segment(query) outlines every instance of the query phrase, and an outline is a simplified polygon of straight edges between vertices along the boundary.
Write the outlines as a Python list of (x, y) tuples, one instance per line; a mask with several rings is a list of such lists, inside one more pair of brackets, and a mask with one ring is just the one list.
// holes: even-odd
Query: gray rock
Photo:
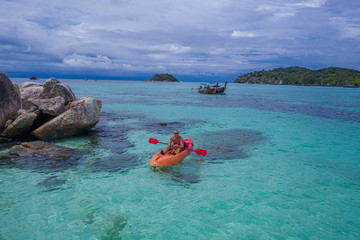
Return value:
[(38, 83), (28, 82), (24, 82), (26, 83), (21, 84), (20, 89), (21, 97), (24, 101), (25, 100), (32, 98), (40, 98), (41, 95), (44, 91), (44, 89), (42, 85)]
[(12, 122), (1, 134), (1, 136), (8, 138), (12, 138), (20, 136), (29, 133), (31, 130), (32, 125), (37, 116), (35, 113), (23, 113)]
[[(5, 129), (14, 121), (12, 120), (8, 120), (5, 124)], [(20, 111), (20, 110), (19, 109), (19, 111)]]
[(0, 136), (0, 143), (3, 143), (8, 142), (8, 139), (4, 137)]
[(41, 95), (40, 97), (44, 99), (54, 98), (59, 96), (64, 98), (65, 99), (65, 103), (66, 105), (70, 102), (76, 99), (75, 95), (67, 84), (59, 82), (59, 81), (54, 78), (50, 78), (44, 83), (43, 87), (44, 91)]
[(21, 99), (22, 103), (22, 108), (30, 112), (33, 112), (37, 110), (37, 108), (29, 101), (32, 99), (36, 99), (40, 98), (40, 97), (44, 91), (44, 89), (42, 85), (38, 83), (26, 82), (20, 86)]
[(42, 113), (48, 114), (52, 116), (57, 116), (64, 112), (65, 110), (65, 99), (62, 97), (58, 96), (58, 97), (47, 99), (33, 99), (29, 100), (30, 103), (35, 106), (40, 110), (42, 111)]
[(44, 84), (43, 85), (44, 91), (45, 93), (49, 93), (54, 86), (59, 83), (61, 82), (56, 79), (52, 77), (50, 79), (46, 80)]
[(72, 102), (66, 107), (66, 111), (38, 128), (32, 132), (32, 135), (39, 139), (44, 140), (53, 140), (77, 135), (82, 134), (86, 132), (95, 126), (98, 122), (100, 118), (100, 112), (102, 104), (101, 101), (90, 97), (82, 97), (84, 98), (77, 99)]
[(24, 142), (19, 145), (16, 145), (11, 148), (8, 153), (8, 156), (25, 157), (50, 157), (63, 158), (65, 159), (71, 157), (73, 153), (73, 150), (68, 148), (63, 147), (51, 144), (47, 142), (41, 141), (34, 141), (32, 142)]
[(11, 81), (5, 73), (0, 73), (0, 133), (4, 130), (6, 122), (9, 120), (14, 120), (17, 116), (17, 112), (21, 107), (21, 98), (16, 87), (13, 85)]
[(13, 84), (13, 85), (15, 89), (15, 90), (17, 93), (17, 95), (21, 96), (20, 88), (19, 85), (18, 85), (14, 83)]

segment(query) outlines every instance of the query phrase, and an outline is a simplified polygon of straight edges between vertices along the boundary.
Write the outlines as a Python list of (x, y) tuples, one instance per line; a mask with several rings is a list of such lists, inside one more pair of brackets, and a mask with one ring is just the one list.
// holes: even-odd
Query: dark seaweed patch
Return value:
[(66, 183), (67, 180), (63, 179), (61, 179), (57, 176), (49, 176), (42, 181), (37, 184), (38, 187), (45, 189), (45, 191), (51, 191), (55, 190), (60, 189), (61, 186)]
[[(127, 135), (129, 131), (133, 130), (134, 127), (123, 124), (112, 126), (107, 125), (111, 121), (116, 121), (135, 118), (143, 118), (143, 115), (132, 115), (109, 113), (103, 113), (104, 118), (90, 134), (88, 137), (89, 143), (85, 147), (92, 150), (91, 151), (86, 158), (87, 159), (86, 163), (94, 172), (103, 171), (107, 171), (111, 172), (118, 171), (126, 171), (142, 164), (137, 159), (135, 155), (126, 153), (126, 150), (134, 146), (127, 139)], [(111, 156), (101, 157), (97, 157), (97, 151), (101, 149), (106, 149), (111, 152)]]
[[(188, 105), (199, 107), (215, 107), (222, 108), (220, 107), (235, 108), (250, 108), (268, 111), (285, 113), (292, 112), (312, 116), (326, 118), (360, 122), (360, 113), (354, 111), (342, 109), (340, 108), (352, 108), (356, 109), (358, 103), (351, 104), (332, 102), (321, 102), (300, 100), (301, 104), (294, 102), (281, 99), (272, 99), (268, 97), (260, 97), (248, 94), (248, 95), (238, 97), (230, 100), (224, 96), (224, 98), (209, 98), (211, 97), (206, 95), (202, 102), (189, 102)], [(293, 99), (297, 99), (296, 94)]]
[(180, 122), (162, 122), (146, 121), (142, 127), (144, 129), (149, 132), (151, 132), (159, 134), (172, 134), (172, 132), (176, 129), (180, 131), (182, 130), (185, 125), (184, 123)]
[(121, 154), (116, 153), (109, 157), (105, 157), (101, 158), (97, 157), (90, 157), (91, 161), (87, 163), (90, 168), (91, 168), (93, 172), (105, 171), (108, 172), (117, 172), (115, 171), (125, 172), (133, 168), (141, 165), (140, 159), (135, 156), (136, 155), (123, 153)]
[(105, 240), (115, 239), (119, 240), (123, 238), (120, 235), (121, 231), (124, 229), (128, 222), (127, 223), (127, 218), (122, 216), (116, 215), (110, 217), (103, 223), (103, 227), (100, 233), (100, 239)]
[(37, 171), (40, 172), (57, 172), (66, 170), (72, 167), (77, 165), (79, 160), (83, 154), (82, 151), (74, 151), (72, 155), (68, 157), (64, 158), (64, 157), (59, 158), (52, 156), (40, 156), (40, 155), (28, 157), (9, 156), (9, 155), (3, 157), (2, 162), (2, 167), (5, 168), (15, 167), (20, 169)]
[(143, 129), (149, 132), (155, 133), (157, 134), (172, 135), (172, 134), (175, 129), (180, 131), (180, 134), (185, 129), (199, 125), (200, 125), (206, 122), (205, 121), (190, 119), (181, 119), (181, 120), (174, 122), (161, 122), (153, 120), (144, 120), (142, 126), (140, 126), (140, 129)]
[(207, 156), (204, 158), (209, 161), (226, 160), (233, 159), (246, 158), (249, 156), (247, 151), (249, 147), (260, 143), (266, 139), (260, 134), (260, 132), (248, 130), (240, 129), (230, 129), (228, 130), (223, 130), (213, 131), (201, 133), (198, 137), (199, 140), (196, 143), (195, 149), (199, 148), (207, 150)]
[(126, 113), (127, 114), (121, 113), (103, 112), (101, 112), (100, 119), (101, 117), (101, 121), (97, 125), (106, 123), (110, 121), (116, 121), (130, 119), (143, 119), (147, 117), (143, 114), (142, 114), (130, 113), (132, 114)]

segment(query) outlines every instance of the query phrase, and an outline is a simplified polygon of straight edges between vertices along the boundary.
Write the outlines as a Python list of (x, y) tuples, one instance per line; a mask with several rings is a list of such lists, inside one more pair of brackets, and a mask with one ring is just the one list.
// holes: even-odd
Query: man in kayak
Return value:
[(182, 137), (179, 135), (179, 131), (177, 130), (175, 130), (173, 136), (171, 136), (169, 141), (167, 147), (161, 151), (162, 156), (163, 155), (170, 150), (175, 150), (174, 155), (178, 154), (184, 148), (186, 148), (186, 146), (184, 142)]

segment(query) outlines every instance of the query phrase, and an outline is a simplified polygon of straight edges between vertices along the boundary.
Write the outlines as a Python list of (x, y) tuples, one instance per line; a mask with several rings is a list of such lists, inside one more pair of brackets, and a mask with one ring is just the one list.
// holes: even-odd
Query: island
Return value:
[(286, 85), (291, 85), (314, 86), (328, 86), (351, 87), (360, 87), (360, 71), (352, 69), (333, 67), (326, 68), (317, 70), (311, 70), (307, 68), (298, 66), (293, 66), (295, 67), (279, 68), (267, 71), (265, 70), (252, 72), (241, 75), (233, 82), (236, 83), (261, 84)]
[(156, 74), (149, 80), (144, 80), (147, 81), (153, 81), (170, 82), (178, 82), (180, 81), (175, 78), (175, 77), (170, 74), (166, 73), (167, 74)]

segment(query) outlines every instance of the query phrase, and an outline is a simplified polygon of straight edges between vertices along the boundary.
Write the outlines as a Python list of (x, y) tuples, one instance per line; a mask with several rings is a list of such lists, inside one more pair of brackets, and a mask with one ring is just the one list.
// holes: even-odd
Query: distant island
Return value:
[(147, 81), (154, 81), (171, 82), (178, 82), (180, 81), (175, 78), (175, 77), (170, 74), (166, 73), (167, 74), (156, 74), (149, 80), (144, 80)]
[(360, 71), (352, 69), (333, 67), (326, 68), (317, 70), (311, 70), (307, 68), (303, 67), (295, 66), (296, 67), (278, 68), (266, 71), (265, 70), (248, 73), (239, 76), (233, 83), (265, 84), (269, 84), (278, 85), (280, 84), (287, 85), (320, 86), (331, 86), (354, 87), (360, 87)]

